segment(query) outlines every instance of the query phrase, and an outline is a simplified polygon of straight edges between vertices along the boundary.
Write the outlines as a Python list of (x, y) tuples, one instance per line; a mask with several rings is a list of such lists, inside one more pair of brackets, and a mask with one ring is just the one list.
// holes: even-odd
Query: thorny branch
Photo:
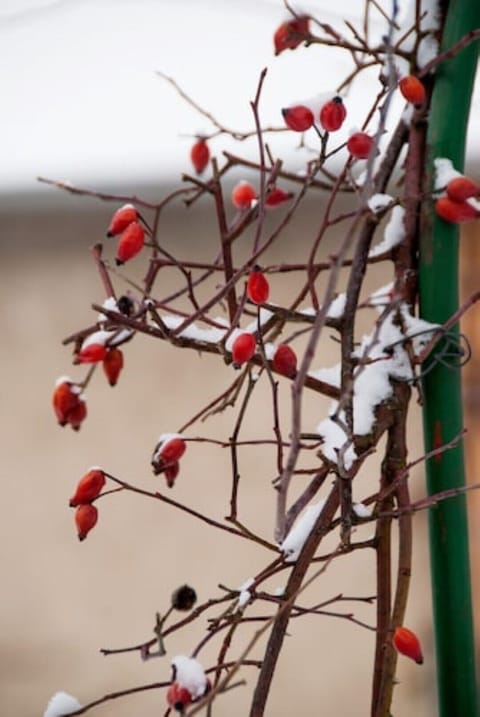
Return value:
[[(411, 568), (413, 514), (460, 494), (458, 489), (410, 502), (409, 485), (411, 467), (454, 446), (461, 436), (408, 464), (406, 433), (411, 386), (416, 380), (415, 369), (480, 295), (479, 291), (442, 327), (421, 328), (427, 336), (419, 350), (412, 348), (416, 335), (406, 328), (405, 317), (415, 323), (419, 219), (422, 203), (430, 200), (424, 183), (425, 141), (432, 70), (480, 36), (477, 30), (426, 63), (417, 75), (427, 78), (427, 101), (389, 131), (388, 112), (398, 79), (397, 60), (416, 66), (416, 53), (422, 34), (419, 2), (414, 25), (401, 29), (396, 17), (396, 2), (390, 17), (376, 0), (366, 0), (362, 26), (347, 22), (340, 30), (312, 17), (308, 31), (294, 30), (292, 37), (307, 46), (321, 45), (346, 51), (353, 66), (336, 91), (347, 90), (368, 67), (382, 65), (379, 88), (359, 124), (374, 137), (363, 180), (359, 182), (357, 161), (345, 151), (346, 141), (337, 141), (334, 132), (314, 128), (315, 154), (300, 173), (290, 170), (265, 142), (268, 133), (289, 132), (287, 127), (262, 126), (261, 100), (268, 77), (262, 70), (251, 106), (254, 127), (245, 130), (231, 129), (186, 93), (172, 77), (157, 72), (213, 129), (202, 137), (205, 142), (225, 135), (239, 141), (256, 139), (258, 160), (223, 151), (211, 159), (208, 177), (183, 174), (183, 185), (155, 202), (133, 195), (98, 192), (42, 177), (38, 180), (76, 195), (134, 204), (145, 232), (145, 279), (136, 282), (108, 262), (109, 247), (97, 242), (90, 250), (109, 305), (91, 304), (102, 317), (66, 337), (77, 363), (83, 344), (100, 330), (109, 334), (104, 348), (123, 347), (140, 335), (212, 357), (227, 371), (239, 364), (240, 372), (186, 417), (178, 433), (192, 452), (199, 442), (230, 453), (229, 514), (222, 520), (155, 490), (147, 490), (105, 471), (105, 477), (118, 487), (106, 489), (90, 502), (115, 500), (134, 493), (184, 513), (212, 529), (254, 543), (265, 561), (244, 590), (226, 588), (171, 624), (171, 608), (157, 621), (156, 636), (129, 647), (102, 649), (103, 654), (137, 653), (144, 660), (160, 656), (165, 641), (167, 653), (176, 632), (204, 619), (206, 632), (190, 653), (196, 658), (206, 645), (214, 645), (216, 660), (205, 672), (213, 676), (212, 689), (181, 713), (192, 716), (205, 708), (209, 716), (217, 696), (240, 684), (232, 680), (245, 665), (258, 668), (249, 717), (263, 717), (290, 618), (321, 616), (340, 618), (376, 633), (371, 717), (389, 714), (395, 680), (396, 653), (392, 646), (392, 631), (404, 621)], [(202, 249), (186, 257), (162, 244), (163, 208), (180, 199), (191, 213), (201, 196), (210, 203), (217, 221), (218, 239), (212, 258)], [(334, 559), (355, 555), (360, 550), (375, 551), (376, 587), (375, 596), (349, 598), (339, 594), (308, 607), (297, 601), (307, 587), (325, 575)], [(250, 528), (240, 500), (245, 449), (272, 452), (271, 470), (264, 483), (275, 499), (275, 543)], [(360, 309), (377, 305), (373, 297), (362, 297), (368, 267), (377, 262), (392, 262), (394, 284), (362, 353), (358, 351), (357, 320)], [(412, 372), (388, 377), (389, 390), (368, 405), (375, 417), (367, 433), (358, 431), (356, 412), (360, 383), (373, 366), (381, 369), (400, 357)], [(362, 503), (374, 507), (370, 516), (355, 514), (352, 486), (385, 435), (386, 446), (376, 488)], [(257, 175), (257, 200), (232, 216), (225, 183), (233, 170), (247, 169)], [(402, 242), (372, 257), (370, 245), (396, 206), (404, 210)], [(336, 401), (329, 414), (330, 433), (305, 425), (305, 399), (316, 394)], [(294, 560), (283, 545), (302, 522), (301, 512), (322, 495), (325, 503), (297, 546)], [(229, 436), (186, 435), (193, 425), (229, 411), (234, 415)], [(314, 190), (317, 204), (311, 226), (304, 226), (294, 252), (286, 252), (285, 233), (298, 230), (295, 224)], [(340, 361), (337, 377), (318, 369), (327, 327), (334, 335)], [(267, 400), (274, 425), (251, 436), (248, 430), (255, 400)], [(393, 189), (398, 195), (384, 210), (373, 211), (369, 200), (388, 191), (405, 147), (402, 182)], [(164, 681), (109, 693), (74, 712), (77, 716), (107, 701), (172, 684)], [(257, 303), (247, 284), (254, 268), (272, 283), (270, 296)], [(350, 612), (326, 608), (346, 599), (376, 606), (367, 621)], [(244, 362), (234, 355), (235, 338), (245, 332), (255, 338), (255, 353)], [(283, 183), (293, 188), (283, 206), (273, 210), (267, 202), (271, 187)], [(296, 364), (287, 370), (276, 359), (279, 344), (291, 348)], [(359, 524), (375, 522), (375, 538), (352, 540), (352, 534)], [(372, 14), (388, 22), (388, 32), (380, 41), (372, 39)], [(335, 228), (342, 233), (333, 255), (320, 256)], [(273, 594), (267, 581), (284, 574), (287, 584), (282, 594)], [(283, 275), (289, 278), (287, 298), (279, 297), (274, 284)], [(400, 340), (384, 341), (383, 333), (390, 324), (400, 331)], [(95, 364), (75, 386), (82, 391), (94, 378)], [(175, 274), (175, 288), (165, 289), (162, 279), (167, 269)], [(333, 534), (339, 546), (318, 552), (325, 538)], [(398, 557), (392, 561), (392, 529), (398, 528)], [(263, 657), (252, 656), (264, 634), (268, 637)], [(340, 286), (345, 285), (343, 308), (335, 313), (332, 308), (341, 297)], [(341, 194), (352, 199), (348, 212), (339, 208)], [(238, 653), (235, 640), (241, 631), (247, 646)], [(296, 22), (302, 19), (285, 0), (285, 7)], [(326, 200), (319, 204), (320, 192), (329, 192)], [(290, 401), (285, 401), (284, 388), (290, 388)], [(253, 615), (252, 606), (268, 611)], [(322, 564), (313, 574), (308, 572), (317, 562)], [(261, 625), (252, 635), (247, 626)]]

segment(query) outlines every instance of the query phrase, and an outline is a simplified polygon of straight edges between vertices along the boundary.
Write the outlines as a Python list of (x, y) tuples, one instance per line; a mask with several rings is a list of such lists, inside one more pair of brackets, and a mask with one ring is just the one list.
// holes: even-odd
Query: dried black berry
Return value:
[(197, 600), (197, 596), (195, 590), (191, 587), (187, 585), (182, 585), (172, 593), (171, 600), (172, 607), (181, 611), (188, 611), (193, 607)]
[(126, 295), (122, 295), (117, 301), (117, 305), (120, 313), (124, 314), (124, 315), (129, 317), (133, 314), (134, 305), (133, 301)]

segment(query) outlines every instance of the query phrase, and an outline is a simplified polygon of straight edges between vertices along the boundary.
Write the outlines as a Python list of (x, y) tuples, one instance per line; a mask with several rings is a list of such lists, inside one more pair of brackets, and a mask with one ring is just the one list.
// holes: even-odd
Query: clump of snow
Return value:
[(282, 597), (285, 593), (285, 586), (280, 586), (274, 589), (273, 595), (277, 597)]
[[(116, 300), (113, 296), (109, 296), (102, 304), (103, 308), (109, 311), (119, 312)], [(98, 323), (102, 323), (108, 320), (107, 316), (103, 313), (99, 313), (97, 319)]]
[(180, 438), (183, 439), (183, 438), (182, 434), (173, 432), (166, 432), (161, 434), (160, 434), (157, 440), (157, 447), (159, 447), (163, 446), (169, 441), (176, 438)]
[(438, 40), (431, 34), (424, 37), (419, 44), (417, 52), (417, 63), (420, 69), (424, 67), (438, 55), (439, 49)]
[(337, 319), (341, 318), (344, 312), (346, 300), (346, 293), (344, 292), (338, 295), (331, 303), (328, 308), (326, 316), (331, 319)]
[[(434, 34), (440, 27), (440, 21), (441, 15), (438, 0), (420, 0), (419, 14), (420, 18), (419, 28), (422, 36), (417, 48), (417, 63), (420, 69), (437, 56), (439, 51), (439, 46)], [(416, 19), (416, 0), (410, 0), (410, 3), (402, 3), (402, 13), (397, 20), (398, 30), (394, 33), (393, 40), (394, 45), (403, 37), (399, 47), (403, 51), (410, 52), (414, 50), (417, 39), (417, 32), (405, 33), (406, 28), (414, 27)], [(408, 75), (409, 69), (408, 60), (395, 56), (395, 62), (404, 73)]]
[(313, 307), (308, 307), (299, 312), (300, 313), (308, 317), (315, 317), (315, 316), (317, 312)]
[(385, 228), (383, 240), (369, 251), (369, 257), (374, 257), (383, 254), (401, 243), (405, 237), (405, 227), (404, 223), (405, 211), (401, 206), (396, 206), (392, 209), (390, 218)]
[(239, 587), (239, 594), (237, 602), (237, 609), (242, 610), (247, 604), (251, 600), (252, 594), (249, 589), (254, 582), (254, 578), (249, 578)]
[(268, 361), (273, 360), (274, 355), (276, 350), (276, 345), (271, 342), (267, 342), (264, 346), (265, 355)]
[(133, 335), (134, 331), (131, 329), (124, 328), (113, 332), (113, 336), (108, 342), (110, 347), (113, 347), (125, 342), (127, 340)]
[(85, 338), (81, 346), (81, 351), (89, 346), (98, 344), (104, 346), (105, 346), (109, 339), (114, 336), (114, 332), (110, 331), (101, 330), (94, 332)]
[(369, 208), (373, 213), (377, 213), (382, 211), (391, 205), (395, 200), (391, 195), (382, 193), (376, 193), (371, 196), (368, 200), (367, 204)]
[(55, 380), (55, 387), (57, 387), (62, 384), (65, 383), (74, 383), (71, 378), (65, 375), (62, 375)]
[(435, 174), (434, 189), (438, 191), (444, 190), (448, 183), (455, 178), (462, 176), (462, 173), (454, 169), (451, 159), (439, 157), (434, 159), (434, 166)]
[(353, 503), (352, 507), (355, 514), (360, 518), (370, 518), (371, 516), (371, 511), (365, 504), (361, 503)]
[(373, 330), (371, 334), (364, 336), (360, 348), (354, 353), (357, 358), (366, 360), (370, 363), (358, 366), (354, 375), (354, 395), (353, 399), (354, 417), (354, 433), (358, 435), (365, 435), (371, 432), (374, 424), (376, 407), (390, 397), (393, 391), (390, 379), (403, 380), (410, 380), (413, 374), (409, 358), (403, 345), (404, 335), (400, 327), (394, 322), (395, 314), (390, 313)]
[(405, 305), (401, 305), (401, 309), (403, 321), (406, 329), (406, 337), (410, 338), (411, 343), (415, 356), (418, 356), (431, 339), (435, 331), (440, 328), (440, 325), (428, 322), (418, 317), (413, 316)]
[(476, 211), (480, 212), (480, 201), (477, 199), (473, 197), (466, 199), (466, 203), (473, 207)]
[(178, 655), (172, 659), (171, 664), (174, 669), (174, 679), (178, 684), (188, 690), (194, 699), (202, 697), (205, 693), (207, 686), (207, 679), (203, 668), (198, 660), (182, 655)]
[[(317, 428), (317, 432), (322, 439), (321, 453), (325, 456), (325, 458), (333, 463), (338, 463), (338, 453), (348, 444), (347, 448), (342, 452), (344, 467), (348, 470), (352, 465), (357, 456), (354, 446), (339, 423), (329, 417), (321, 421)], [(333, 402), (330, 411), (330, 415), (334, 414), (338, 406), (337, 402)], [(343, 413), (341, 411), (339, 418), (344, 419)]]
[[(367, 435), (373, 430), (376, 408), (393, 394), (392, 379), (400, 381), (410, 381), (413, 377), (413, 371), (405, 345), (409, 339), (414, 352), (417, 356), (427, 343), (438, 326), (412, 316), (406, 304), (401, 304), (399, 309), (402, 320), (402, 326), (397, 322), (398, 316), (397, 312), (392, 312), (381, 318), (370, 334), (364, 336), (360, 346), (353, 355), (360, 361), (354, 372), (353, 401), (353, 435)], [(348, 445), (349, 440), (340, 422), (333, 421), (331, 417), (327, 417), (317, 425), (317, 432), (323, 441), (321, 451), (327, 460), (338, 463), (338, 452), (347, 445), (343, 459), (347, 469), (351, 466), (356, 456), (353, 445)], [(311, 372), (314, 377), (334, 383), (336, 374), (339, 382), (340, 366)], [(336, 412), (338, 405), (335, 401), (329, 412), (330, 416)]]
[(43, 717), (62, 717), (76, 711), (82, 707), (76, 698), (65, 692), (59, 691), (53, 695), (48, 704)]
[(320, 381), (330, 384), (334, 386), (340, 387), (341, 373), (341, 366), (339, 363), (332, 367), (317, 369), (309, 371), (308, 375)]
[[(179, 335), (180, 337), (206, 343), (216, 344), (222, 341), (226, 332), (228, 324), (224, 319), (215, 319), (215, 323), (226, 325), (226, 329), (221, 329), (216, 327), (200, 328), (194, 322), (186, 327)], [(185, 318), (171, 315), (162, 316), (162, 321), (169, 330), (175, 330), (184, 322)]]
[(402, 113), (401, 118), (401, 119), (405, 125), (409, 126), (411, 122), (415, 108), (413, 104), (409, 103), (407, 103)]
[(325, 504), (325, 500), (321, 500), (306, 509), (303, 514), (295, 523), (280, 547), (284, 555), (286, 562), (296, 562), (301, 551), (313, 528), (315, 523), (321, 512)]
[(383, 311), (383, 308), (391, 303), (392, 299), (392, 294), (394, 286), (392, 281), (386, 285), (381, 287), (371, 294), (368, 300), (368, 304), (373, 307), (378, 307), (379, 311)]

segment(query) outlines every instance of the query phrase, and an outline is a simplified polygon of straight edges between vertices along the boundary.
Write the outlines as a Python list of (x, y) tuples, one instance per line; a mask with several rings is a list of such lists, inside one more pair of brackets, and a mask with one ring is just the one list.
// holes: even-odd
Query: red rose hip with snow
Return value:
[(257, 194), (253, 185), (249, 181), (242, 180), (232, 189), (231, 199), (234, 206), (239, 209), (250, 209), (253, 201), (257, 199)]
[(112, 217), (110, 224), (107, 231), (107, 237), (116, 236), (125, 230), (130, 223), (138, 220), (138, 212), (132, 204), (125, 204), (116, 211)]
[(466, 202), (457, 202), (447, 196), (445, 197), (440, 197), (435, 203), (435, 209), (437, 214), (445, 221), (458, 224), (478, 218), (480, 214), (475, 208)]
[(250, 360), (254, 356), (256, 348), (256, 341), (252, 334), (248, 333), (242, 333), (237, 336), (232, 345), (232, 356), (234, 368), (239, 368)]
[(53, 406), (58, 422), (61, 426), (65, 426), (69, 421), (69, 415), (74, 408), (78, 405), (79, 399), (80, 389), (72, 382), (65, 378), (64, 380), (60, 379), (57, 383), (53, 395)]
[(449, 198), (458, 202), (462, 202), (470, 198), (480, 197), (480, 186), (468, 177), (460, 176), (461, 177), (456, 177), (449, 182), (446, 187), (446, 192)]
[(100, 468), (92, 468), (80, 479), (75, 492), (69, 502), (70, 507), (75, 507), (82, 504), (90, 503), (99, 495), (105, 484), (105, 474)]
[(170, 685), (170, 686), (167, 692), (167, 704), (177, 712), (183, 713), (185, 708), (191, 703), (192, 697), (189, 691), (184, 687), (175, 682)]
[(354, 132), (349, 138), (347, 142), (347, 148), (350, 154), (356, 159), (367, 159), (373, 147), (374, 142), (373, 138), (365, 132)]
[(290, 200), (293, 196), (292, 192), (287, 192), (279, 187), (273, 186), (268, 192), (265, 201), (265, 205), (270, 208), (278, 206)]
[(83, 504), (78, 507), (75, 513), (75, 521), (79, 540), (83, 541), (96, 524), (98, 519), (98, 512), (95, 506), (89, 503), (87, 504)]
[(247, 295), (252, 302), (258, 305), (268, 301), (269, 295), (269, 284), (264, 274), (259, 267), (255, 267), (250, 273), (247, 284)]
[(320, 123), (325, 131), (331, 132), (336, 131), (341, 127), (346, 117), (347, 112), (341, 96), (335, 96), (321, 108), (319, 117)]
[(182, 457), (186, 450), (186, 443), (182, 437), (178, 436), (173, 436), (167, 439), (160, 445), (159, 455), (166, 463), (170, 463), (174, 461), (177, 461)]
[(297, 105), (291, 107), (285, 108), (281, 110), (286, 125), (292, 130), (298, 132), (302, 132), (311, 128), (314, 123), (314, 116), (311, 110), (307, 107), (303, 105)]
[(143, 228), (139, 222), (135, 221), (130, 223), (122, 233), (117, 246), (116, 264), (121, 265), (136, 256), (143, 249), (145, 238), (145, 233)]

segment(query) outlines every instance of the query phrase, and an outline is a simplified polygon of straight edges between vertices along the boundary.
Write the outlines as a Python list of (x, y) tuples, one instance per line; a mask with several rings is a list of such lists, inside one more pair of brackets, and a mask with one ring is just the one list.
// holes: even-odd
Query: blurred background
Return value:
[[(0, 557), (3, 576), (0, 657), (0, 703), (5, 714), (40, 717), (52, 693), (64, 689), (84, 703), (116, 690), (170, 678), (169, 658), (178, 653), (189, 654), (205, 632), (203, 620), (167, 640), (168, 658), (142, 663), (137, 654), (103, 657), (98, 649), (128, 646), (151, 638), (156, 611), (165, 611), (172, 591), (184, 581), (194, 586), (201, 601), (219, 593), (218, 583), (236, 589), (268, 560), (255, 546), (215, 531), (187, 515), (140, 496), (119, 493), (99, 502), (100, 522), (85, 542), (78, 542), (68, 501), (79, 478), (94, 464), (149, 490), (164, 489), (163, 478), (152, 476), (149, 459), (159, 433), (176, 430), (233, 379), (233, 371), (211, 356), (198, 356), (137, 335), (125, 348), (126, 367), (115, 390), (98, 371), (87, 391), (89, 415), (78, 434), (56, 425), (50, 401), (55, 379), (63, 373), (81, 381), (85, 371), (71, 365), (71, 350), (60, 343), (66, 336), (96, 320), (90, 305), (106, 298), (88, 248), (103, 238), (112, 212), (119, 204), (71, 195), (35, 181), (39, 175), (93, 189), (138, 196), (154, 202), (179, 185), (181, 172), (191, 172), (188, 156), (193, 134), (212, 127), (154, 73), (157, 69), (173, 77), (197, 101), (231, 129), (251, 129), (249, 100), (254, 96), (260, 68), (269, 67), (261, 107), (262, 123), (280, 125), (279, 107), (330, 88), (348, 71), (348, 63), (315, 47), (273, 57), (271, 35), (286, 14), (281, 1), (90, 1), (4, 0), (0, 5), (0, 82), (4, 107), (1, 119), (0, 208), (1, 213), (3, 372), (0, 424), (3, 441), (3, 511), (0, 526)], [(291, 623), (266, 714), (272, 715), (313, 714), (312, 695), (325, 716), (368, 714), (374, 634), (344, 619), (320, 617)], [(421, 637), (426, 655), (423, 668), (400, 659), (393, 713), (428, 716), (435, 713), (434, 667), (425, 517), (417, 514), (415, 556), (407, 622)], [(168, 495), (220, 520), (226, 514), (230, 483), (229, 454), (203, 443), (189, 445), (175, 489)], [(179, 200), (161, 216), (161, 244), (180, 257), (210, 260), (218, 243), (211, 203), (206, 198), (187, 210)], [(241, 512), (250, 527), (271, 540), (275, 510), (270, 482), (275, 476), (274, 453), (247, 447), (241, 454)], [(374, 594), (375, 556), (365, 551), (339, 559), (305, 596), (305, 602), (319, 602), (338, 594), (364, 597)], [(479, 470), (478, 314), (474, 306), (463, 322), (475, 352), (464, 372), (469, 480), (476, 483)], [(311, 228), (321, 221), (324, 197), (317, 195), (307, 201), (267, 261), (287, 261), (307, 252)], [(92, 715), (163, 714), (164, 692), (150, 691), (100, 706)], [(465, 298), (478, 289), (479, 228), (470, 224), (462, 239), (462, 290)], [(245, 438), (271, 435), (268, 386), (259, 387), (248, 411)], [(248, 684), (220, 698), (215, 713), (245, 716), (255, 675), (244, 671)], [(271, 136), (272, 149), (295, 172), (310, 156), (308, 149), (296, 150), (291, 137), (282, 134)], [(192, 427), (188, 436), (230, 436), (236, 410), (230, 410)], [(475, 603), (480, 595), (478, 494), (469, 495)], [(313, 430), (328, 410), (328, 402), (309, 395), (305, 403), (304, 430)], [(360, 125), (368, 108), (361, 104), (374, 74), (348, 98), (351, 126)], [(357, 501), (370, 493), (379, 477), (375, 456), (355, 485)], [(410, 458), (422, 455), (419, 410), (414, 397), (410, 425)], [(351, 20), (357, 19), (347, 0), (333, 14), (322, 0), (303, 7), (338, 25), (345, 4)], [(390, 265), (375, 265), (367, 278), (364, 295), (390, 281)], [(141, 256), (114, 279), (119, 293), (129, 287), (121, 275), (140, 281), (146, 268)], [(211, 142), (214, 154), (225, 148), (255, 158), (255, 142), (237, 145), (223, 136)], [(291, 274), (271, 282), (278, 304), (295, 294)], [(336, 343), (326, 340), (313, 368), (332, 366), (338, 359)], [(470, 139), (467, 172), (480, 181), (480, 150)], [(373, 625), (374, 606), (347, 604), (357, 617)], [(290, 388), (285, 380), (280, 387), (282, 414), (288, 426)], [(413, 495), (424, 495), (422, 466), (410, 475)], [(164, 272), (162, 294), (175, 287), (175, 272)], [(218, 643), (199, 655), (206, 665), (214, 661)], [(322, 252), (327, 257), (341, 238), (331, 235)], [(247, 640), (241, 632), (232, 656), (238, 655)], [(372, 315), (361, 316), (359, 332), (368, 328)], [(478, 122), (478, 91), (471, 119)], [(368, 526), (358, 530), (359, 539), (372, 533)], [(113, 259), (114, 247), (106, 244), (106, 257)], [(379, 17), (371, 30), (383, 31)]]

